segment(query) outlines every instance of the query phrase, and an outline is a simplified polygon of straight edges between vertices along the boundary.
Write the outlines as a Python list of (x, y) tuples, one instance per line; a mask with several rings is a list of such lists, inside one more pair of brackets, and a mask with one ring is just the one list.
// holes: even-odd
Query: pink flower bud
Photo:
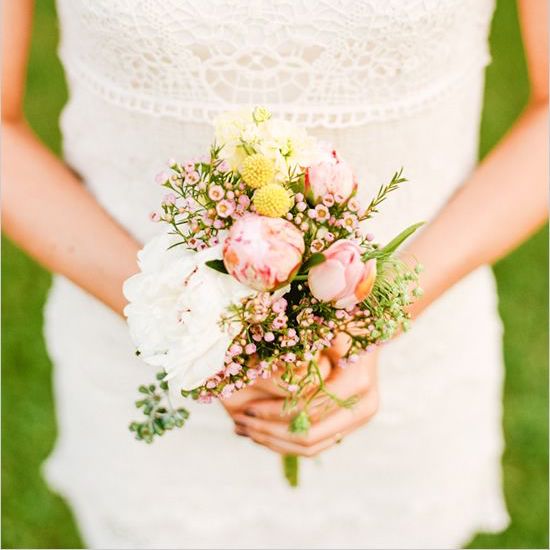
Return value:
[(373, 288), (376, 277), (376, 260), (372, 259), (364, 263), (361, 257), (361, 249), (355, 242), (344, 239), (337, 241), (324, 251), (326, 260), (311, 269), (308, 276), (309, 287), (314, 297), (324, 302), (333, 302), (336, 308), (343, 309), (354, 305), (368, 297)]
[(286, 285), (300, 266), (305, 247), (302, 235), (298, 229), (291, 223), (281, 218), (272, 218), (251, 214), (245, 214), (232, 225), (224, 245), (223, 257), (225, 266), (230, 274), (243, 284), (260, 291), (271, 291)]
[(332, 195), (334, 201), (339, 203), (344, 201), (350, 197), (356, 188), (356, 184), (353, 173), (350, 166), (347, 162), (340, 158), (336, 151), (333, 150), (328, 152), (321, 161), (311, 166), (307, 169), (305, 182), (306, 186), (306, 193), (313, 202), (317, 203), (326, 199), (327, 195)]

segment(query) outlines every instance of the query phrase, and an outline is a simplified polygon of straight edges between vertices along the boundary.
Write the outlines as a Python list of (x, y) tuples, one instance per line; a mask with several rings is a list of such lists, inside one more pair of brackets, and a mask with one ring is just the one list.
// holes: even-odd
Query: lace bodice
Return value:
[(274, 112), (309, 126), (341, 127), (400, 117), (417, 111), (447, 92), (473, 70), (477, 70), (488, 61), (486, 35), (494, 0), (292, 0), (163, 0), (58, 0), (63, 26), (63, 38), (60, 52), (69, 73), (113, 103), (148, 114), (165, 115), (186, 121), (209, 122), (222, 111), (252, 103), (268, 104)]

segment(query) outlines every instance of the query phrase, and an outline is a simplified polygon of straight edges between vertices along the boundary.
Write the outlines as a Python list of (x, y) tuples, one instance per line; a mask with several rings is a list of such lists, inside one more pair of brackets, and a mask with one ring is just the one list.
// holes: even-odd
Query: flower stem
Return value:
[(297, 487), (299, 479), (299, 460), (298, 456), (294, 455), (283, 455), (282, 459), (283, 461), (283, 467), (284, 475), (288, 482), (291, 487)]

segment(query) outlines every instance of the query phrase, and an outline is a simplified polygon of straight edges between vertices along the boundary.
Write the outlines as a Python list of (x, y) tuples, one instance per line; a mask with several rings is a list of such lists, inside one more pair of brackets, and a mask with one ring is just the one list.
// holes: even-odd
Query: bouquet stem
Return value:
[(283, 461), (283, 467), (284, 475), (286, 479), (291, 487), (297, 487), (299, 479), (299, 460), (298, 456), (294, 455), (283, 455), (282, 459)]

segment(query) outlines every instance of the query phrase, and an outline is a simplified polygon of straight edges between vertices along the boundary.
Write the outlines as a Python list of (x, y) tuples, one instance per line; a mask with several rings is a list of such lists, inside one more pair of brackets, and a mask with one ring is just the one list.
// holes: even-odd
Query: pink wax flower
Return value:
[(326, 199), (328, 195), (332, 195), (334, 202), (342, 202), (348, 199), (356, 189), (356, 184), (353, 173), (349, 164), (344, 160), (340, 158), (336, 151), (332, 150), (326, 154), (321, 161), (309, 167), (306, 172), (305, 184), (308, 198), (316, 204)]
[(305, 247), (302, 235), (298, 229), (289, 222), (281, 218), (273, 218), (251, 214), (246, 214), (233, 224), (225, 241), (223, 254), (224, 264), (230, 274), (243, 284), (260, 291), (271, 291), (286, 285), (299, 268)]
[(216, 207), (216, 212), (220, 217), (225, 218), (231, 216), (235, 210), (235, 203), (224, 199), (219, 202)]
[(352, 306), (368, 297), (373, 288), (376, 277), (376, 260), (372, 259), (364, 263), (361, 258), (361, 249), (355, 242), (345, 239), (337, 241), (324, 251), (326, 260), (311, 269), (308, 276), (308, 283), (313, 296), (324, 302), (333, 302), (335, 307), (341, 309)]

